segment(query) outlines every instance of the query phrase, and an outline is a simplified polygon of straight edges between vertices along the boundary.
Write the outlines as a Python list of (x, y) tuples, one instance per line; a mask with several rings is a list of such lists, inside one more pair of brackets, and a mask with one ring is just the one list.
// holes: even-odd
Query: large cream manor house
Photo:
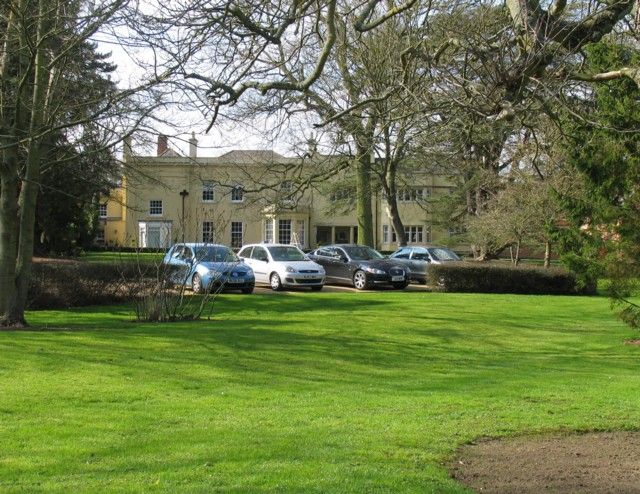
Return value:
[[(349, 171), (340, 172), (336, 158), (311, 154), (303, 158), (288, 158), (272, 151), (231, 151), (219, 157), (198, 157), (196, 137), (191, 137), (189, 156), (181, 156), (169, 147), (167, 137), (159, 135), (156, 156), (133, 156), (129, 142), (125, 142), (124, 152), (125, 172), (121, 187), (113, 191), (110, 198), (99, 205), (100, 226), (97, 241), (105, 245), (150, 248), (164, 248), (176, 242), (215, 242), (238, 248), (244, 244), (260, 242), (292, 243), (308, 250), (322, 244), (355, 242), (357, 238), (357, 221), (354, 206), (349, 206), (348, 196), (353, 187), (341, 190), (332, 188), (332, 184), (340, 184), (340, 175)], [(445, 177), (416, 172), (413, 185), (399, 189), (398, 197), (400, 212), (410, 244), (442, 243), (451, 233), (433, 228), (431, 215), (424, 206), (425, 201), (450, 192), (451, 187)], [(395, 236), (386, 209), (386, 201), (379, 192), (373, 192), (372, 202), (375, 247), (381, 250), (394, 250), (396, 246)]]

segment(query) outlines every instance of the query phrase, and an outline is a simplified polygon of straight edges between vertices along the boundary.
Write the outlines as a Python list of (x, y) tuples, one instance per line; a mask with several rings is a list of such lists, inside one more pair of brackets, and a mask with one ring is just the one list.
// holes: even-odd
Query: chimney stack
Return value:
[(163, 134), (159, 134), (158, 136), (157, 143), (157, 156), (161, 156), (165, 154), (168, 149), (168, 136)]
[(132, 140), (130, 134), (123, 139), (123, 161), (127, 162), (130, 159), (132, 155)]
[(196, 138), (195, 139), (195, 134), (193, 131), (192, 134), (190, 141), (189, 139), (189, 157), (192, 158), (196, 158), (197, 156), (197, 148), (198, 142)]
[(307, 152), (310, 157), (314, 156), (317, 152), (318, 144), (315, 138), (311, 137), (312, 138), (307, 139)]

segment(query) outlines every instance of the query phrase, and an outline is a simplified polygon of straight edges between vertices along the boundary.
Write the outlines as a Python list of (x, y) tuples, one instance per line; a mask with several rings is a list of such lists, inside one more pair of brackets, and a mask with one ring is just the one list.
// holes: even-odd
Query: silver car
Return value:
[(325, 280), (325, 271), (322, 266), (312, 261), (296, 246), (287, 244), (251, 244), (243, 247), (237, 255), (254, 271), (256, 283), (269, 284), (273, 290), (280, 290), (285, 287), (294, 288), (302, 288), (307, 287), (314, 291), (322, 290)]
[(433, 264), (439, 264), (460, 261), (461, 259), (451, 250), (446, 247), (402, 247), (389, 256), (392, 259), (399, 262), (407, 269), (410, 279), (419, 283), (425, 284), (427, 280), (428, 265)]

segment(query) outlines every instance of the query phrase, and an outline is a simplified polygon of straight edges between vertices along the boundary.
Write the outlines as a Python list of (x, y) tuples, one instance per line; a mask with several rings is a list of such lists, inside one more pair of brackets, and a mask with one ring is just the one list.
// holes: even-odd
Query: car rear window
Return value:
[(348, 256), (353, 260), (372, 260), (383, 259), (384, 256), (373, 249), (369, 247), (363, 246), (352, 246), (348, 247), (343, 247)]
[(273, 246), (268, 248), (274, 261), (302, 261), (306, 260), (304, 253), (294, 246)]
[(200, 262), (233, 262), (239, 260), (231, 249), (223, 246), (217, 246), (215, 247), (205, 247), (199, 248), (196, 252), (196, 259)]
[(433, 259), (439, 261), (456, 261), (461, 259), (452, 251), (447, 249), (437, 248), (433, 248), (428, 250)]

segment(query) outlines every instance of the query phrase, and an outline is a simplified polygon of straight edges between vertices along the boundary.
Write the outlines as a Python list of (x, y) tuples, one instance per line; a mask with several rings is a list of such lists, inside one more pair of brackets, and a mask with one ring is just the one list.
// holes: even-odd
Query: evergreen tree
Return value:
[[(575, 228), (572, 233), (565, 235), (565, 251), (571, 251), (564, 256), (566, 263), (593, 281), (599, 274), (611, 279), (611, 293), (616, 303), (622, 306), (621, 316), (634, 327), (640, 325), (640, 307), (629, 298), (637, 288), (640, 266), (640, 88), (629, 78), (620, 78), (602, 83), (589, 88), (592, 97), (585, 103), (589, 106), (588, 119), (573, 123), (569, 128), (570, 142), (569, 163), (585, 175), (589, 194), (585, 199), (571, 201), (570, 208)], [(602, 72), (618, 66), (640, 66), (640, 51), (620, 43), (602, 42), (587, 47), (587, 71)]]

